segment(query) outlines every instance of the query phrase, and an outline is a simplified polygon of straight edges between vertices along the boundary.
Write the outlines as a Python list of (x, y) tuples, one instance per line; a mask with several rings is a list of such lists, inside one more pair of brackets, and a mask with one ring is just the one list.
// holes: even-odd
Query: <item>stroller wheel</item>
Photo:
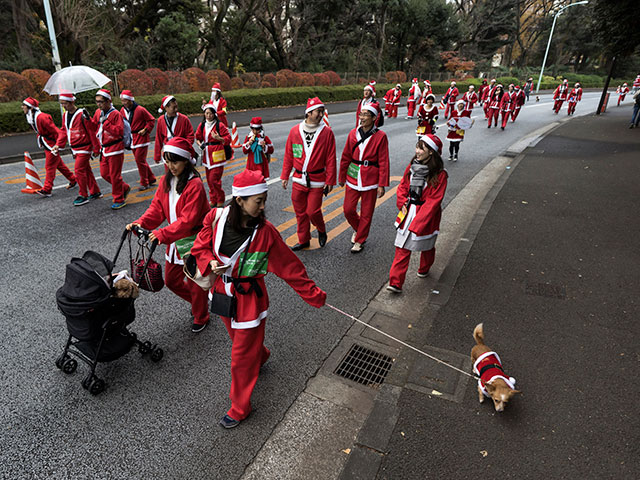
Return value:
[(58, 369), (62, 369), (64, 364), (66, 360), (70, 358), (64, 351), (60, 356), (56, 359), (55, 364)]
[(67, 358), (63, 363), (62, 368), (63, 372), (67, 374), (71, 374), (75, 372), (77, 367), (77, 362), (75, 359)]
[(151, 352), (152, 350), (152, 345), (150, 341), (146, 341), (146, 342), (140, 344), (138, 349), (141, 354), (144, 355)]
[(89, 392), (93, 395), (97, 395), (105, 390), (105, 382), (101, 379), (94, 377), (89, 386)]
[(81, 383), (83, 388), (88, 390), (94, 378), (94, 376), (90, 375), (83, 379)]
[(151, 360), (155, 362), (156, 362), (160, 361), (163, 357), (163, 352), (162, 348), (156, 347), (151, 351)]

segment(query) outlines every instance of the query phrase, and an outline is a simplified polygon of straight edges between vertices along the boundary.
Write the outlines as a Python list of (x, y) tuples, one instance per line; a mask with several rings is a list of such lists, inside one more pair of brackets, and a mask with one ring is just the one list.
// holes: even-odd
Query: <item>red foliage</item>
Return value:
[(27, 78), (17, 73), (5, 70), (0, 70), (0, 102), (21, 101), (30, 96), (34, 96), (36, 93), (32, 84)]
[(318, 86), (330, 86), (331, 84), (331, 80), (329, 76), (325, 73), (314, 73), (313, 76), (315, 80), (315, 85)]
[(397, 83), (403, 83), (407, 81), (407, 76), (405, 72), (403, 71), (396, 71), (397, 77), (398, 78)]
[(239, 77), (233, 77), (231, 80), (232, 88), (233, 90), (246, 88), (243, 80)]
[(205, 92), (210, 90), (211, 86), (212, 85), (208, 85), (207, 76), (204, 71), (196, 67), (192, 67), (183, 71), (182, 74), (183, 77), (188, 86), (190, 92)]
[(188, 86), (185, 81), (183, 76), (179, 72), (175, 71), (166, 71), (165, 73), (168, 78), (168, 91), (163, 93), (171, 94), (184, 93), (188, 93)]
[(311, 73), (305, 72), (299, 74), (299, 77), (300, 75), (302, 81), (301, 85), (304, 86), (315, 86), (315, 79), (314, 77)]
[(122, 72), (118, 75), (118, 86), (121, 91), (126, 89), (130, 90), (136, 96), (150, 95), (153, 94), (153, 82), (147, 74), (137, 69), (129, 69)]
[(292, 87), (296, 86), (297, 78), (297, 74), (289, 69), (283, 69), (276, 72), (276, 77), (277, 87), (281, 88), (284, 87)]
[(463, 78), (466, 76), (465, 72), (471, 72), (475, 67), (475, 61), (467, 60), (463, 57), (458, 57), (456, 51), (445, 51), (440, 54), (442, 62), (444, 66), (447, 71), (452, 72), (458, 77)]
[(22, 70), (21, 75), (30, 81), (36, 93), (36, 98), (40, 101), (51, 101), (56, 99), (43, 91), (43, 87), (45, 86), (51, 75), (47, 72), (43, 70), (37, 69), (27, 69), (23, 71)]
[(263, 75), (261, 83), (261, 88), (276, 88), (277, 86), (277, 80), (275, 75), (270, 73), (268, 74)]
[(240, 76), (240, 77), (243, 81), (245, 85), (245, 88), (259, 88), (260, 86), (260, 79), (259, 74), (252, 72), (248, 72), (241, 75)]
[(157, 68), (150, 68), (144, 71), (152, 81), (153, 85), (153, 94), (162, 94), (168, 92), (169, 80), (165, 72)]
[(332, 86), (339, 86), (342, 84), (342, 80), (340, 76), (334, 71), (328, 70), (330, 71), (325, 71), (324, 74), (328, 76), (330, 80)]
[(207, 90), (211, 91), (210, 90), (212, 85), (217, 82), (221, 84), (221, 89), (223, 92), (232, 89), (232, 85), (231, 80), (227, 73), (221, 70), (217, 69), (208, 71), (206, 75), (207, 76), (208, 86)]
[(398, 83), (398, 75), (396, 71), (391, 71), (393, 72), (387, 72), (385, 75), (385, 79), (386, 83), (394, 83), (394, 84)]

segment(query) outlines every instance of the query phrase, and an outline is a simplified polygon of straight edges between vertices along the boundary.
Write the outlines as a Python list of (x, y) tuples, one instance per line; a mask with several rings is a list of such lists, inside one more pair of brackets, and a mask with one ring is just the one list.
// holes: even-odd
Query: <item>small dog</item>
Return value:
[(471, 359), (473, 363), (473, 372), (481, 378), (478, 381), (478, 386), (479, 402), (483, 404), (485, 396), (493, 399), (495, 411), (502, 412), (509, 401), (514, 395), (521, 392), (515, 389), (516, 378), (506, 376), (504, 371), (498, 354), (484, 344), (483, 324), (481, 323), (474, 328), (473, 334), (476, 344), (471, 351)]
[(540, 101), (540, 97), (538, 96), (536, 96), (536, 102), (539, 102)]

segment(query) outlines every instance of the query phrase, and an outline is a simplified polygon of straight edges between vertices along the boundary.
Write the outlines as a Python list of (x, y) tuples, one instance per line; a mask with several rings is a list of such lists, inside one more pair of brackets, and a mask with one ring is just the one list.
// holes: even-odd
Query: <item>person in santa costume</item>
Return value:
[(474, 121), (471, 121), (471, 125), (465, 128), (458, 122), (459, 118), (470, 118), (471, 114), (471, 110), (466, 109), (465, 101), (462, 99), (457, 102), (451, 118), (447, 123), (448, 131), (447, 138), (449, 141), (449, 161), (458, 162), (459, 147), (464, 138), (465, 131), (473, 125)]
[(631, 93), (634, 94), (635, 94), (636, 91), (640, 89), (640, 75), (638, 75), (634, 81), (632, 85), (632, 89)]
[[(369, 84), (365, 85), (363, 92), (363, 97), (360, 101), (357, 108), (356, 113), (356, 128), (358, 128), (360, 123), (360, 113), (363, 107), (368, 104), (374, 103), (378, 103), (375, 97), (376, 93), (375, 87), (376, 83), (373, 79)], [(376, 120), (376, 127), (381, 128), (384, 123), (384, 115), (380, 115)]]
[(439, 229), (442, 209), (441, 205), (446, 191), (448, 174), (444, 169), (442, 159), (442, 142), (436, 135), (425, 135), (419, 138), (415, 150), (415, 155), (406, 168), (397, 191), (397, 207), (399, 211), (395, 224), (397, 231), (395, 241), (395, 254), (389, 275), (388, 291), (401, 294), (412, 251), (421, 252), (419, 268), (417, 274), (421, 278), (427, 277), (435, 258), (435, 245)]
[(140, 178), (140, 182), (139, 191), (144, 191), (148, 189), (156, 183), (156, 178), (147, 162), (147, 155), (150, 142), (150, 134), (154, 127), (155, 123), (155, 119), (147, 109), (137, 103), (133, 94), (130, 90), (123, 90), (120, 95), (123, 106), (120, 112), (123, 117), (127, 119), (131, 127), (132, 141), (131, 148), (138, 170)]
[[(474, 85), (469, 85), (467, 93), (466, 91), (461, 99), (464, 103), (464, 111), (468, 112), (468, 116), (470, 117), (473, 108), (476, 102), (477, 103), (479, 98), (477, 92), (476, 94)], [(457, 110), (457, 105), (456, 108)]]
[(227, 162), (227, 156), (224, 147), (230, 145), (231, 141), (231, 136), (229, 131), (225, 125), (218, 119), (215, 105), (211, 101), (202, 107), (204, 111), (204, 119), (197, 128), (195, 135), (196, 140), (203, 153), (202, 163), (206, 170), (206, 177), (209, 188), (210, 207), (222, 207), (225, 200), (225, 193), (222, 188), (222, 178), (224, 167)]
[(436, 97), (432, 94), (426, 95), (425, 103), (419, 107), (417, 116), (418, 120), (418, 124), (416, 132), (418, 136), (435, 133), (436, 127), (435, 125), (438, 118), (439, 109), (435, 104)]
[(521, 86), (515, 85), (515, 96), (511, 118), (512, 122), (516, 122), (515, 121), (519, 114), (521, 109), (524, 104), (526, 100), (526, 96), (524, 92), (520, 87)]
[(516, 94), (514, 85), (510, 84), (507, 91), (502, 96), (500, 104), (500, 110), (502, 117), (501, 130), (505, 129), (514, 107), (516, 99)]
[(59, 96), (59, 101), (65, 111), (62, 116), (62, 126), (56, 147), (61, 150), (68, 143), (71, 148), (74, 161), (74, 174), (79, 187), (79, 194), (73, 202), (74, 207), (86, 204), (91, 200), (98, 199), (103, 196), (94, 176), (90, 163), (91, 158), (99, 156), (100, 146), (96, 137), (96, 133), (89, 111), (77, 107), (75, 103), (76, 98), (72, 92), (62, 92)]
[(235, 313), (231, 316), (220, 315), (232, 341), (231, 356), (231, 386), (230, 393), (231, 407), (219, 422), (223, 428), (234, 428), (251, 413), (251, 396), (258, 378), (261, 366), (266, 362), (271, 353), (264, 344), (266, 319), (268, 315), (269, 299), (264, 277), (270, 271), (285, 281), (309, 305), (319, 308), (326, 303), (326, 294), (308, 276), (304, 265), (286, 245), (275, 226), (266, 220), (264, 212), (267, 196), (267, 184), (261, 173), (255, 170), (245, 170), (234, 177), (232, 188), (233, 197), (228, 207), (211, 211), (204, 219), (204, 226), (198, 235), (191, 251), (203, 276), (214, 272), (217, 276), (211, 290), (212, 302), (212, 312), (218, 310), (219, 299), (232, 298), (235, 303)]
[(492, 97), (495, 92), (496, 85), (496, 79), (492, 79), (488, 87), (484, 89), (484, 90), (480, 98), (485, 113), (485, 117), (488, 121), (492, 116), (492, 112), (490, 106)]
[(242, 146), (243, 153), (247, 155), (247, 163), (246, 168), (250, 170), (256, 170), (260, 171), (267, 181), (269, 178), (269, 165), (270, 157), (274, 152), (274, 147), (269, 137), (265, 135), (261, 117), (252, 117), (250, 124), (251, 131), (246, 137)]
[(161, 106), (157, 111), (164, 114), (158, 120), (156, 131), (154, 151), (154, 159), (155, 163), (159, 163), (162, 159), (161, 155), (162, 149), (166, 142), (174, 137), (179, 137), (187, 139), (192, 145), (194, 141), (194, 134), (193, 127), (188, 117), (178, 112), (178, 103), (174, 96), (168, 95), (162, 98)]
[(221, 88), (220, 84), (217, 82), (213, 84), (210, 103), (212, 103), (215, 107), (217, 116), (221, 124), (225, 125), (228, 129), (227, 112), (227, 103), (226, 99), (222, 95)]
[[(168, 165), (168, 170), (150, 205), (141, 217), (125, 227), (129, 230), (135, 225), (152, 231), (148, 239), (167, 245), (165, 256), (165, 285), (175, 294), (191, 304), (193, 319), (192, 331), (196, 333), (202, 331), (209, 321), (208, 300), (207, 292), (185, 277), (181, 252), (187, 252), (202, 227), (205, 216), (210, 211), (203, 183), (195, 167), (197, 156), (191, 144), (183, 138), (174, 137), (164, 145), (162, 153), (164, 162)], [(168, 225), (159, 228), (166, 221)]]
[(421, 104), (425, 104), (426, 102), (426, 97), (429, 95), (433, 93), (432, 90), (429, 80), (424, 80), (423, 83), (422, 96), (421, 100)]
[(482, 106), (484, 102), (483, 99), (485, 90), (489, 88), (489, 86), (485, 77), (482, 81), (481, 85), (479, 86), (477, 94), (478, 94), (479, 104)]
[(416, 109), (416, 105), (419, 105), (422, 97), (422, 93), (418, 83), (418, 79), (413, 77), (412, 81), (412, 85), (409, 91), (407, 102), (408, 113), (406, 119), (413, 119)]
[(582, 89), (580, 83), (576, 83), (574, 87), (569, 94), (567, 99), (568, 107), (568, 115), (574, 115), (576, 107), (578, 102), (581, 101), (582, 95)]
[(492, 121), (497, 128), (497, 126), (501, 107), (502, 98), (504, 94), (504, 90), (502, 85), (498, 84), (492, 91), (491, 95), (487, 102), (489, 115), (488, 120), (488, 124), (487, 128), (491, 128)]
[(400, 100), (402, 95), (401, 84), (398, 83), (395, 87), (387, 91), (384, 97), (385, 103), (385, 110), (389, 118), (397, 118), (398, 108), (400, 104)]
[(452, 81), (450, 86), (446, 92), (441, 103), (443, 103), (446, 105), (444, 115), (446, 119), (450, 118), (453, 112), (454, 108), (459, 92), (455, 81)]
[(45, 150), (45, 180), (44, 187), (36, 191), (40, 196), (47, 197), (51, 197), (53, 185), (56, 174), (56, 170), (60, 171), (69, 181), (67, 189), (73, 188), (77, 183), (74, 175), (62, 160), (59, 154), (57, 144), (60, 134), (60, 132), (53, 121), (51, 115), (40, 111), (38, 100), (31, 97), (24, 99), (21, 106), (27, 121), (37, 134), (37, 142), (39, 147)]
[(111, 210), (117, 210), (126, 206), (126, 200), (131, 188), (122, 178), (122, 166), (124, 162), (124, 123), (120, 112), (113, 107), (112, 102), (111, 91), (104, 89), (99, 89), (96, 94), (95, 99), (98, 107), (92, 120), (97, 131), (96, 135), (101, 147), (100, 174), (112, 187), (113, 202), (111, 206)]
[[(339, 186), (346, 186), (343, 209), (345, 217), (354, 231), (351, 238), (352, 247), (350, 252), (355, 253), (361, 252), (367, 239), (369, 232), (377, 198), (381, 198), (385, 192), (385, 187), (389, 187), (389, 157), (388, 140), (386, 134), (375, 126), (375, 118), (383, 113), (378, 103), (365, 106), (362, 110), (360, 119), (361, 125), (359, 129), (354, 129), (349, 133), (341, 158), (339, 172)], [(360, 201), (360, 215), (356, 210)]]
[(305, 112), (305, 120), (291, 129), (287, 139), (281, 176), (282, 187), (286, 190), (290, 175), (293, 169), (292, 184), (292, 201), (297, 221), (297, 229), (298, 243), (293, 246), (292, 250), (297, 251), (310, 247), (310, 222), (314, 225), (318, 232), (318, 240), (321, 247), (325, 246), (327, 239), (326, 228), (322, 213), (322, 196), (328, 194), (336, 183), (336, 154), (335, 137), (332, 130), (322, 122), (324, 111), (324, 105), (317, 96), (308, 100)]
[(619, 94), (618, 103), (617, 101), (617, 106), (620, 106), (620, 103), (624, 101), (625, 98), (627, 93), (629, 93), (628, 83), (627, 85), (626, 81), (620, 88), (618, 92)]
[(553, 96), (554, 102), (553, 110), (555, 114), (558, 114), (561, 108), (563, 103), (567, 98), (569, 92), (568, 81), (567, 79), (564, 79), (562, 83), (558, 85), (554, 92)]

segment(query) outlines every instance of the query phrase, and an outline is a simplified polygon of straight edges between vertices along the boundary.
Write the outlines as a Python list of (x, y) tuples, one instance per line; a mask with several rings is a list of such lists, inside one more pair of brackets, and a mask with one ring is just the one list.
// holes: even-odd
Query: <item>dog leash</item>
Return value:
[(403, 345), (435, 361), (469, 377), (477, 380), (480, 377), (470, 374), (467, 372), (445, 362), (427, 353), (388, 334), (371, 325), (368, 324), (328, 303), (325, 303), (326, 306), (351, 319)]

